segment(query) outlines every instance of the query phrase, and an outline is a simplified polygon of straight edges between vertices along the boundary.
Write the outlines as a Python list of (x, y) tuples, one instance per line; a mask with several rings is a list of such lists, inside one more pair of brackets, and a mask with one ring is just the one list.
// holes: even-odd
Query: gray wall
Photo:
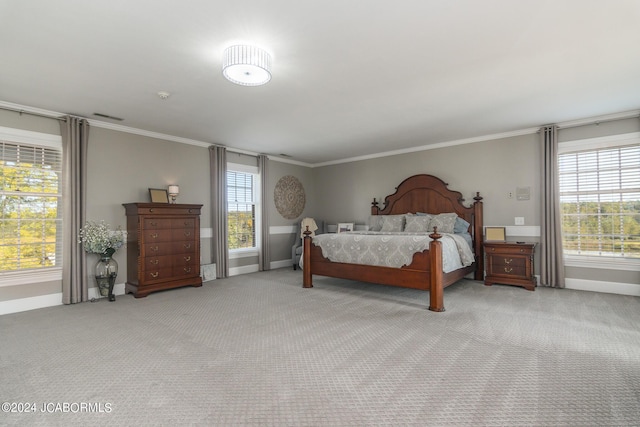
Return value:
[[(524, 217), (526, 226), (540, 226), (540, 152), (537, 134), (527, 135), (314, 168), (278, 161), (269, 160), (268, 194), (272, 195), (279, 179), (286, 175), (293, 175), (302, 182), (306, 196), (305, 208), (299, 218), (285, 219), (277, 212), (272, 196), (265, 201), (268, 211), (267, 226), (277, 231), (271, 234), (268, 243), (272, 262), (290, 260), (290, 247), (298, 237), (295, 227), (301, 218), (309, 216), (332, 223), (343, 222), (366, 223), (373, 197), (381, 198), (394, 192), (396, 185), (411, 175), (425, 173), (437, 176), (449, 184), (449, 188), (461, 192), (469, 205), (477, 190), (483, 196), (485, 225), (512, 226), (516, 216)], [(180, 184), (179, 203), (203, 203), (201, 227), (210, 228), (209, 156), (207, 147), (182, 144), (93, 126), (90, 132), (87, 218), (91, 220), (103, 219), (115, 227), (126, 227), (122, 203), (148, 201), (148, 188), (163, 188), (172, 183)], [(640, 120), (631, 119), (561, 130), (560, 141), (640, 131)], [(54, 120), (0, 110), (0, 126), (10, 127), (59, 135), (59, 123)], [(635, 284), (640, 283), (639, 272), (577, 268), (567, 268), (567, 277)], [(60, 293), (62, 285), (56, 281), (29, 285), (0, 287), (0, 301)], [(519, 201), (507, 195), (518, 187), (531, 187), (530, 201)], [(121, 250), (115, 256), (120, 266), (118, 282), (123, 283), (126, 277), (125, 251)], [(211, 240), (205, 237), (202, 242), (202, 263), (211, 263)], [(255, 165), (255, 157), (229, 153), (229, 161)], [(236, 260), (237, 265), (244, 265), (258, 260)], [(538, 239), (526, 237), (530, 242)], [(512, 234), (510, 240), (519, 238)]]
[[(374, 197), (380, 199), (393, 193), (400, 182), (411, 175), (424, 173), (437, 176), (449, 184), (449, 189), (461, 192), (468, 206), (473, 202), (473, 198), (478, 190), (484, 199), (484, 213), (485, 225), (514, 225), (514, 216), (525, 216), (525, 225), (539, 225), (540, 214), (537, 201), (539, 197), (540, 179), (538, 175), (539, 147), (537, 135), (527, 135), (517, 137), (449, 147), (335, 165), (314, 169), (316, 182), (324, 188), (319, 195), (319, 214), (334, 222), (354, 222), (364, 224), (369, 216), (371, 203)], [(531, 188), (531, 201), (522, 201), (507, 198), (508, 193), (525, 186)]]

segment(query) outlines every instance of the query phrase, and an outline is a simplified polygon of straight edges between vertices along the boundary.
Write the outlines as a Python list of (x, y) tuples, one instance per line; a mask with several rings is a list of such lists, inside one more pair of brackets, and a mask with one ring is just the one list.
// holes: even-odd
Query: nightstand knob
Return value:
[(510, 273), (514, 270), (510, 267), (505, 267), (504, 269), (505, 273)]

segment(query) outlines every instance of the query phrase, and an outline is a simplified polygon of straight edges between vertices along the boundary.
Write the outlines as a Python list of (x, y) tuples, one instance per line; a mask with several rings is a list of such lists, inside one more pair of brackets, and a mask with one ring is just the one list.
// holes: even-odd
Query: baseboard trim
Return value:
[(627, 283), (607, 282), (588, 280), (583, 279), (565, 278), (565, 288), (567, 289), (596, 292), (617, 294), (621, 295), (640, 296), (640, 285), (636, 285)]
[[(63, 305), (62, 300), (62, 293), (60, 293), (24, 298), (22, 298), (4, 301), (0, 301), (0, 315), (9, 314), (54, 306)], [(107, 298), (99, 295), (98, 287), (88, 288), (88, 296), (89, 300), (94, 299)], [(114, 284), (114, 295), (125, 295), (125, 283)]]
[(259, 270), (259, 266), (258, 264), (255, 264), (251, 265), (243, 266), (239, 267), (235, 267), (229, 268), (229, 277), (238, 275), (251, 273), (260, 271)]
[(9, 314), (26, 311), (53, 306), (62, 305), (62, 293), (57, 293), (46, 295), (4, 301), (0, 302), (0, 315)]
[(287, 260), (274, 261), (270, 262), (270, 269), (288, 268), (292, 268), (293, 264), (291, 259), (285, 259)]

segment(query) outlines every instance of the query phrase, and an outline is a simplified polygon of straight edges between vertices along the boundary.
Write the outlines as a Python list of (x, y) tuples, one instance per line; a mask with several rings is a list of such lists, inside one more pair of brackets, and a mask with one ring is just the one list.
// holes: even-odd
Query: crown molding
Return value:
[[(353, 162), (435, 149), (499, 139), (509, 138), (537, 133), (541, 126), (501, 133), (424, 145), (420, 146), (371, 154), (332, 161), (316, 163), (308, 163), (272, 155), (268, 155), (269, 160), (312, 168)], [(91, 126), (149, 137), (158, 139), (203, 147), (208, 147), (216, 144), (176, 136), (149, 131), (87, 118)], [(640, 110), (629, 111), (557, 123), (560, 129), (631, 118), (640, 116)], [(63, 118), (66, 114), (8, 102), (0, 101), (0, 106), (19, 112), (31, 113), (56, 119)], [(228, 151), (257, 156), (260, 154), (227, 146)]]

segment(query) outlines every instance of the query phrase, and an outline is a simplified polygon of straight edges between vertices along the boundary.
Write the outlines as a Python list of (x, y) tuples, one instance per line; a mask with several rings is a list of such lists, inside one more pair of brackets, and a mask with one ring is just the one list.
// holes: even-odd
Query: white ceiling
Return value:
[[(92, 115), (97, 112), (125, 119), (119, 125), (260, 153), (290, 155), (293, 159), (312, 164), (488, 135), (507, 133), (546, 124), (640, 109), (640, 0), (631, 0), (255, 0), (222, 1), (218, 0), (0, 0), (0, 101), (109, 121)], [(220, 70), (223, 48), (237, 41), (254, 42), (273, 53), (273, 79), (263, 87), (241, 87), (225, 81)], [(172, 93), (168, 100), (159, 99), (159, 91)]]

